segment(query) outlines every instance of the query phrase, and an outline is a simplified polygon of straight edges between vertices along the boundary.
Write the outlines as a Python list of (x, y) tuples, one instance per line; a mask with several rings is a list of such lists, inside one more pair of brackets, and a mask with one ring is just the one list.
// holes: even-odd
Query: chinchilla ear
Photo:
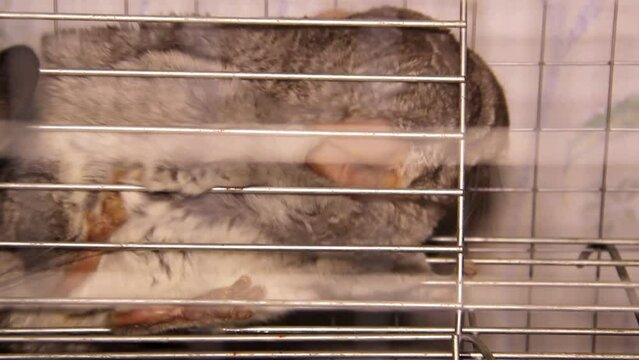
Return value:
[(34, 112), (33, 101), (39, 75), (39, 61), (37, 56), (31, 48), (24, 46), (15, 46), (4, 49), (0, 53), (0, 116), (11, 119), (18, 120), (28, 120), (33, 118)]
[[(408, 185), (400, 170), (409, 154), (410, 148), (408, 143), (400, 140), (388, 139), (352, 139), (336, 138), (322, 141), (319, 145), (311, 149), (306, 159), (306, 164), (318, 175), (328, 179), (340, 186), (352, 187), (397, 188)], [(319, 124), (311, 127), (320, 130), (381, 131), (390, 131), (394, 129), (391, 122), (385, 119), (378, 119), (353, 117), (334, 123)]]

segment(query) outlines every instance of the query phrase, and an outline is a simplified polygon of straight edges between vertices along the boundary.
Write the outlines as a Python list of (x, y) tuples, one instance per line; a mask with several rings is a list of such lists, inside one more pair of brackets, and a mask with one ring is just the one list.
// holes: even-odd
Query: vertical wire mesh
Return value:
[(472, 27), (472, 31), (469, 33), (471, 34), (470, 39), (470, 43), (469, 45), (470, 49), (474, 50), (476, 49), (477, 37), (477, 28), (478, 6), (478, 0), (471, 0), (471, 5)]
[[(604, 238), (604, 227), (608, 168), (610, 141), (610, 135), (612, 111), (613, 93), (613, 85), (615, 68), (616, 52), (616, 39), (618, 19), (619, 0), (614, 0), (614, 6), (611, 32), (608, 83), (606, 108), (603, 162), (601, 180), (601, 188), (599, 206), (598, 232), (597, 234), (599, 239)], [(591, 353), (597, 353), (597, 336), (595, 333), (592, 337)], [(598, 312), (593, 312), (593, 328), (598, 329)], [(599, 305), (600, 295), (600, 288), (595, 288), (595, 305)], [(599, 282), (601, 274), (601, 266), (596, 266), (596, 281)], [(600, 260), (602, 251), (599, 248), (596, 259)]]
[[(54, 20), (53, 22), (53, 26), (54, 32), (55, 33), (57, 34), (59, 30), (59, 22), (58, 20)], [(56, 15), (58, 12), (58, 0), (53, 0), (53, 11)]]
[[(464, 201), (465, 197), (463, 193), (465, 189), (465, 137), (466, 128), (465, 124), (466, 118), (466, 73), (467, 51), (467, 33), (466, 29), (467, 11), (467, 0), (460, 0), (460, 21), (464, 23), (464, 26), (460, 28), (460, 76), (464, 79), (459, 85), (459, 97), (460, 131), (462, 137), (459, 141), (459, 188), (462, 192), (458, 199), (457, 236), (457, 247), (464, 249)], [(462, 341), (464, 317), (464, 311), (463, 307), (464, 301), (463, 293), (464, 281), (464, 251), (459, 251), (457, 255), (457, 302), (460, 307), (456, 310), (455, 321), (455, 332), (453, 350), (453, 355), (456, 360), (460, 360), (460, 350), (462, 350)]]
[[(470, 0), (470, 8), (472, 19), (472, 27), (470, 33), (470, 37), (468, 47), (474, 51), (475, 51), (476, 47), (477, 37), (477, 27), (478, 5), (478, 0)], [(467, 314), (467, 322), (470, 327), (474, 327), (478, 325), (477, 322), (477, 318), (475, 313), (470, 310)], [(473, 335), (477, 335), (475, 332)]]
[[(597, 335), (593, 334), (591, 338), (591, 353), (595, 354), (597, 352), (597, 348), (596, 344), (597, 340)], [(597, 330), (598, 326), (598, 312), (594, 311), (592, 319), (592, 328)], [(595, 271), (595, 281), (599, 283), (601, 276), (601, 266), (597, 265)], [(595, 293), (594, 306), (599, 305), (600, 295), (600, 289), (595, 287)], [(602, 260), (602, 251), (598, 249), (597, 254), (597, 260)], [(603, 193), (603, 188), (602, 191)]]
[[(537, 87), (537, 92), (536, 115), (534, 131), (533, 179), (531, 205), (531, 224), (530, 237), (534, 239), (537, 235), (536, 227), (538, 191), (539, 187), (539, 165), (540, 149), (541, 125), (543, 98), (544, 74), (546, 50), (546, 40), (548, 1), (543, 0), (542, 7), (541, 30), (541, 39), (539, 57), (539, 69)], [(530, 311), (526, 311), (526, 328), (530, 328), (532, 323), (532, 315)], [(535, 260), (535, 244), (531, 243), (529, 250), (529, 259)], [(530, 352), (530, 335), (526, 333), (525, 340), (525, 352)], [(527, 299), (528, 305), (532, 303), (533, 288), (527, 288)], [(534, 277), (534, 265), (530, 264), (528, 271), (528, 276), (530, 282)]]

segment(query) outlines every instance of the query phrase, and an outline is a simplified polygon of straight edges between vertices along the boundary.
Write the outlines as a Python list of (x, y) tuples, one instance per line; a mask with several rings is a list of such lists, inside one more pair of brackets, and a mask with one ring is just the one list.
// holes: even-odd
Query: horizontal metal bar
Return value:
[[(435, 359), (451, 358), (453, 353), (445, 352), (323, 352), (310, 351), (306, 352), (285, 352), (274, 351), (270, 352), (125, 352), (62, 353), (41, 354), (37, 353), (13, 354), (0, 354), (0, 359), (97, 359), (164, 359), (185, 358), (189, 359), (218, 358), (346, 358), (419, 358)], [(552, 353), (548, 352), (538, 353), (529, 352), (525, 353), (503, 353), (492, 353), (496, 359), (564, 359), (597, 360), (609, 359), (614, 360), (639, 360), (639, 354), (625, 354), (603, 353), (598, 354), (576, 353)], [(469, 359), (482, 358), (480, 353), (461, 353), (462, 358)]]
[(603, 191), (611, 193), (630, 193), (639, 192), (639, 187), (606, 187), (605, 189), (601, 188), (536, 188), (520, 187), (522, 188), (515, 187), (505, 188), (507, 187), (493, 188), (476, 188), (470, 188), (467, 190), (474, 192), (508, 193), (530, 193), (534, 192), (543, 193), (600, 193)]
[(209, 359), (232, 358), (275, 358), (279, 359), (284, 358), (319, 358), (323, 359), (334, 358), (372, 358), (420, 358), (433, 359), (450, 358), (453, 354), (446, 352), (317, 352), (313, 351), (307, 352), (288, 352), (272, 351), (270, 352), (125, 352), (104, 352), (82, 353), (54, 353), (44, 354), (36, 353), (14, 354), (0, 354), (0, 360), (7, 359), (17, 360), (20, 359), (72, 359), (76, 360), (81, 359), (174, 359), (178, 358), (187, 359)]
[(501, 67), (532, 67), (543, 66), (557, 66), (555, 67), (568, 66), (572, 67), (577, 66), (609, 66), (612, 64), (622, 66), (632, 66), (639, 65), (638, 61), (566, 61), (561, 62), (541, 61), (494, 61), (486, 63), (490, 66)]
[(259, 301), (243, 300), (214, 300), (192, 299), (125, 299), (119, 298), (115, 299), (103, 298), (53, 298), (5, 297), (0, 299), (0, 307), (16, 307), (20, 308), (31, 307), (60, 307), (75, 306), (108, 307), (125, 305), (130, 306), (240, 306), (267, 307), (284, 307), (292, 309), (371, 309), (416, 310), (452, 310), (461, 308), (461, 304), (451, 303), (433, 303), (386, 301), (309, 301), (281, 300), (263, 300)]
[[(559, 359), (584, 360), (639, 360), (639, 354), (625, 354), (603, 353), (594, 354), (590, 353), (552, 353), (548, 352), (538, 353), (531, 352), (523, 353), (507, 353), (493, 353), (494, 359), (544, 359), (548, 360)], [(476, 359), (481, 358), (481, 353), (472, 353), (470, 354), (463, 354), (462, 357), (468, 359)]]
[(119, 250), (156, 251), (160, 250), (173, 251), (282, 251), (311, 251), (334, 252), (421, 252), (435, 252), (456, 253), (462, 251), (461, 247), (454, 246), (448, 247), (426, 246), (422, 247), (416, 246), (340, 246), (306, 245), (278, 245), (256, 244), (192, 244), (170, 243), (96, 243), (74, 242), (22, 242), (8, 241), (6, 242), (0, 242), (0, 248), (4, 247), (15, 248), (49, 248), (83, 250), (89, 249), (94, 250)]
[(607, 306), (599, 305), (595, 306), (589, 305), (524, 305), (502, 304), (467, 304), (462, 307), (466, 310), (483, 311), (495, 310), (504, 311), (552, 311), (575, 312), (639, 312), (639, 306)]
[[(243, 188), (237, 187), (215, 187), (210, 189), (209, 193), (222, 194), (262, 194), (285, 195), (388, 195), (421, 196), (429, 195), (434, 196), (462, 196), (462, 191), (457, 189), (382, 189), (323, 187), (272, 187), (252, 186)], [(7, 190), (29, 190), (52, 191), (115, 191), (138, 192), (150, 192), (145, 187), (134, 185), (110, 184), (67, 184), (45, 183), (0, 183), (0, 189)], [(530, 188), (469, 188), (468, 191), (481, 192), (508, 193), (530, 193), (536, 191)], [(600, 192), (602, 189), (589, 189), (541, 188), (535, 192), (550, 193), (568, 193), (573, 192), (577, 193)], [(606, 192), (630, 193), (639, 192), (639, 188), (607, 188)]]
[[(232, 334), (436, 334), (443, 334), (452, 332), (453, 328), (435, 327), (401, 327), (397, 326), (387, 327), (369, 327), (321, 326), (311, 326), (307, 327), (299, 326), (253, 326), (255, 327), (225, 328), (220, 329), (223, 333)], [(28, 335), (63, 334), (89, 334), (93, 335), (102, 334), (110, 334), (112, 329), (97, 327), (62, 327), (60, 328), (0, 328), (0, 335)]]
[(77, 328), (69, 327), (54, 327), (48, 328), (0, 328), (0, 335), (17, 335), (36, 334), (40, 335), (45, 334), (109, 334), (111, 333), (111, 329), (107, 328), (91, 327), (81, 327)]
[[(561, 259), (544, 260), (542, 259), (507, 259), (485, 258), (465, 257), (477, 265), (511, 265), (516, 266), (531, 265), (566, 266), (575, 266), (579, 267), (592, 266), (639, 266), (639, 260), (626, 260), (622, 261), (602, 260), (583, 260)], [(436, 258), (426, 258), (423, 262), (441, 264), (452, 264), (456, 263), (456, 259)]]
[[(448, 334), (454, 332), (454, 327), (410, 327), (388, 326), (364, 327), (356, 326), (257, 326), (242, 328), (221, 328), (222, 333), (231, 334), (333, 334), (428, 334), (437, 336), (441, 334)], [(617, 328), (553, 328), (499, 327), (464, 327), (464, 333), (520, 335), (524, 334), (535, 335), (590, 335), (613, 336), (639, 336), (639, 329)], [(50, 335), (54, 334), (85, 335), (110, 334), (112, 329), (95, 327), (97, 328), (8, 328), (0, 329), (0, 335)]]
[[(0, 359), (76, 359), (165, 359), (184, 358), (188, 359), (217, 358), (345, 358), (416, 358), (437, 359), (450, 358), (454, 355), (449, 352), (331, 352), (279, 352), (274, 352), (150, 352), (105, 352), (83, 353), (57, 353), (43, 354), (33, 353), (0, 355)], [(564, 359), (597, 360), (607, 359), (614, 360), (639, 360), (639, 355), (633, 354), (619, 354), (605, 353), (597, 354), (575, 353), (507, 353), (492, 353), (496, 359)], [(465, 359), (474, 359), (481, 358), (481, 353), (462, 353), (461, 357)]]
[[(528, 238), (506, 237), (472, 237), (465, 237), (465, 242), (470, 243), (495, 244), (516, 244), (525, 245), (529, 244), (548, 245), (572, 245), (581, 246), (593, 244), (594, 245), (616, 245), (620, 246), (629, 245), (639, 245), (639, 239), (609, 239), (587, 238), (552, 238), (548, 237), (544, 238)], [(452, 242), (456, 241), (456, 237), (435, 237), (431, 239), (438, 242)]]
[[(173, 134), (208, 135), (252, 136), (319, 137), (367, 137), (421, 139), (435, 139), (439, 138), (450, 139), (461, 139), (465, 136), (460, 132), (451, 133), (429, 132), (401, 132), (395, 131), (391, 132), (373, 131), (334, 131), (291, 129), (258, 129), (224, 128), (190, 127), (131, 126), (103, 125), (29, 125), (27, 129), (38, 131), (57, 132), (93, 132), (151, 134)], [(507, 132), (518, 133), (538, 132), (545, 133), (561, 133), (565, 132), (576, 133), (606, 133), (606, 128), (544, 128), (540, 129), (528, 128), (507, 128)], [(613, 128), (608, 131), (614, 133), (639, 133), (639, 128)]]
[(266, 129), (236, 129), (193, 127), (163, 127), (141, 126), (107, 126), (85, 125), (31, 125), (26, 128), (35, 131), (58, 132), (80, 132), (103, 133), (123, 133), (146, 134), (177, 134), (200, 135), (239, 136), (266, 136), (289, 137), (344, 137), (387, 138), (416, 139), (459, 139), (463, 138), (463, 134), (459, 133), (435, 133), (413, 132), (387, 132), (365, 131), (331, 131), (309, 130), (288, 130), (284, 129), (280, 130)]
[[(318, 187), (274, 187), (253, 186), (249, 187), (215, 187), (210, 189), (209, 193), (220, 194), (263, 194), (282, 195), (391, 195), (414, 196), (460, 196), (464, 193), (458, 189), (384, 189), (362, 188)], [(138, 192), (151, 192), (143, 186), (115, 184), (70, 184), (48, 183), (0, 183), (0, 190), (29, 190), (52, 191), (115, 191)], [(470, 188), (468, 191), (506, 193), (510, 192), (523, 193), (528, 193), (536, 191), (530, 188)], [(549, 188), (545, 189), (537, 189), (536, 192), (553, 193), (580, 192), (600, 192), (602, 189), (556, 189)], [(639, 192), (639, 188), (607, 188), (606, 192)]]
[[(639, 288), (639, 283), (608, 282), (566, 282), (558, 281), (554, 282), (534, 281), (480, 281), (466, 280), (463, 284), (467, 286), (482, 287), (486, 286), (497, 287), (495, 286), (504, 287), (554, 287), (569, 288), (567, 287), (576, 288), (584, 287), (595, 288)], [(424, 282), (427, 283), (431, 282)]]
[(527, 132), (546, 133), (562, 133), (566, 132), (571, 133), (578, 133), (582, 132), (591, 133), (604, 133), (608, 132), (615, 133), (634, 133), (639, 132), (639, 127), (634, 128), (630, 127), (622, 127), (614, 128), (607, 129), (603, 127), (599, 128), (508, 128), (507, 131), (512, 132), (518, 133), (522, 132), (527, 133)]
[(555, 259), (551, 260), (547, 259), (491, 259), (471, 258), (473, 263), (481, 265), (538, 265), (561, 266), (639, 266), (639, 260), (626, 260), (622, 261), (602, 260), (583, 260), (561, 259)]
[[(446, 189), (442, 190), (432, 189), (378, 189), (356, 188), (324, 187), (270, 187), (252, 186), (243, 188), (237, 187), (215, 187), (210, 189), (208, 193), (217, 194), (243, 194), (282, 195), (390, 195), (413, 196), (423, 196), (427, 195), (436, 196), (461, 196), (463, 191), (454, 189)], [(108, 191), (131, 192), (151, 192), (143, 186), (112, 184), (65, 184), (43, 183), (0, 183), (0, 189), (7, 190), (29, 190), (52, 191)]]
[(279, 334), (277, 335), (166, 335), (124, 336), (110, 335), (88, 336), (84, 335), (68, 336), (0, 336), (0, 343), (48, 343), (52, 342), (65, 343), (152, 343), (160, 342), (165, 343), (200, 343), (223, 342), (288, 342), (311, 341), (315, 342), (334, 341), (341, 341), (345, 342), (358, 341), (425, 341), (452, 340), (452, 334), (393, 334), (361, 335), (357, 334), (343, 335), (337, 334), (317, 335)]
[(482, 327), (467, 327), (463, 330), (468, 333), (491, 334), (510, 334), (547, 335), (580, 335), (617, 336), (639, 336), (639, 329), (624, 329), (620, 328), (614, 329), (609, 329), (577, 328), (504, 328)]
[[(373, 252), (458, 253), (463, 249), (456, 246), (441, 247), (436, 246), (346, 246), (296, 245), (239, 244), (191, 244), (169, 243), (95, 243), (73, 242), (0, 242), (0, 247), (19, 248), (52, 248), (72, 250), (93, 250), (170, 251), (314, 251), (337, 252)], [(622, 261), (604, 260), (541, 259), (509, 259), (487, 258), (471, 258), (474, 263), (486, 265), (546, 265), (569, 266), (616, 266), (620, 265), (633, 266), (639, 266), (639, 260), (626, 260)], [(543, 282), (477, 282), (469, 281), (474, 286), (589, 286), (630, 288), (639, 286), (639, 284), (629, 283), (591, 283), (565, 282), (561, 283)], [(455, 259), (425, 259), (426, 262), (437, 263), (455, 263)], [(450, 285), (444, 281), (423, 282), (432, 285)]]
[[(453, 327), (392, 327), (388, 326), (370, 327), (319, 326), (321, 327), (285, 326), (281, 327), (275, 326), (268, 327), (265, 326), (261, 327), (255, 327), (223, 329), (224, 333), (247, 334), (310, 334), (319, 333), (323, 334), (332, 333), (354, 333), (358, 334), (369, 333), (378, 333), (393, 334), (397, 333), (426, 334), (431, 334), (436, 333), (443, 334), (455, 332)], [(484, 334), (517, 334), (546, 335), (619, 335), (635, 336), (639, 334), (639, 329), (607, 328), (609, 329), (575, 328), (521, 328), (489, 327), (465, 327), (463, 331), (469, 334), (475, 333)]]
[[(421, 196), (427, 195), (438, 196), (460, 196), (463, 192), (458, 189), (388, 189), (321, 187), (274, 187), (252, 186), (250, 187), (215, 187), (210, 189), (209, 193), (224, 194), (263, 194), (286, 195), (388, 195)], [(71, 191), (112, 191), (145, 192), (151, 191), (142, 186), (115, 184), (73, 184), (39, 183), (0, 183), (0, 189), (11, 190)], [(511, 193), (528, 193), (536, 191), (530, 188), (470, 188), (469, 191), (480, 192)], [(589, 189), (543, 188), (535, 192), (551, 193), (584, 192), (600, 192), (602, 189)], [(639, 192), (639, 188), (608, 188), (605, 192), (626, 192), (630, 193)]]
[[(355, 131), (333, 131), (289, 129), (249, 129), (227, 128), (185, 127), (134, 126), (100, 125), (31, 125), (26, 128), (37, 131), (58, 132), (93, 132), (151, 134), (173, 134), (206, 135), (253, 136), (314, 137), (361, 137), (419, 139), (461, 139), (465, 136), (461, 133), (419, 132), (409, 132)], [(545, 133), (554, 133), (571, 132), (604, 133), (608, 130), (604, 128), (545, 128), (541, 129), (527, 128), (510, 128), (505, 131), (516, 133), (538, 132)], [(608, 131), (614, 133), (639, 133), (639, 128), (613, 128)]]
[[(468, 254), (474, 254), (473, 256), (479, 257), (479, 254), (491, 254), (500, 253), (509, 254), (513, 253), (518, 254), (527, 254), (533, 252), (533, 250), (514, 246), (511, 248), (504, 248), (496, 245), (489, 247), (474, 247), (467, 250)], [(558, 248), (549, 246), (548, 248), (534, 249), (535, 254), (556, 254), (561, 253), (574, 255), (576, 251), (573, 247), (565, 248)], [(639, 252), (639, 246), (624, 246), (624, 251), (629, 252)], [(543, 259), (543, 256), (539, 257)]]
[(454, 331), (454, 328), (438, 327), (414, 327), (384, 326), (366, 327), (360, 326), (252, 326), (254, 327), (234, 328), (223, 328), (222, 331), (226, 333), (241, 334), (289, 334), (344, 333), (350, 334), (353, 333), (359, 334), (366, 333), (386, 333), (390, 334), (397, 333), (418, 333), (422, 334), (445, 333), (450, 333)]
[(248, 25), (271, 26), (313, 26), (366, 27), (399, 27), (422, 28), (458, 28), (465, 27), (466, 23), (462, 21), (409, 20), (375, 20), (353, 19), (344, 20), (332, 19), (282, 18), (255, 18), (233, 17), (169, 16), (145, 15), (86, 14), (64, 13), (7, 12), (0, 12), (0, 19), (58, 20), (71, 21), (94, 21), (117, 22), (154, 22), (210, 24), (221, 25)]
[(467, 304), (463, 305), (456, 303), (431, 303), (388, 301), (328, 301), (263, 300), (259, 301), (243, 300), (211, 300), (189, 299), (134, 299), (82, 298), (0, 298), (0, 306), (13, 308), (87, 306), (95, 307), (132, 306), (243, 306), (266, 307), (284, 307), (292, 309), (368, 309), (403, 310), (465, 310), (484, 311), (488, 310), (511, 311), (549, 311), (590, 312), (607, 311), (614, 312), (639, 312), (639, 307), (633, 306), (599, 306), (577, 305), (526, 305), (504, 304)]
[(65, 76), (85, 76), (118, 77), (163, 78), (193, 78), (218, 79), (263, 80), (291, 80), (322, 81), (393, 82), (406, 82), (461, 83), (465, 80), (463, 76), (432, 76), (410, 75), (366, 75), (344, 74), (309, 74), (254, 72), (196, 71), (141, 70), (89, 69), (40, 69), (40, 75)]
[[(464, 286), (479, 287), (549, 287), (572, 288), (581, 288), (585, 287), (590, 288), (617, 288), (621, 289), (628, 288), (639, 288), (639, 283), (611, 282), (554, 282), (532, 281), (495, 281), (485, 280), (479, 281), (471, 280), (464, 281)], [(421, 285), (432, 286), (452, 286), (458, 284), (454, 281), (431, 281), (427, 280), (422, 282)]]

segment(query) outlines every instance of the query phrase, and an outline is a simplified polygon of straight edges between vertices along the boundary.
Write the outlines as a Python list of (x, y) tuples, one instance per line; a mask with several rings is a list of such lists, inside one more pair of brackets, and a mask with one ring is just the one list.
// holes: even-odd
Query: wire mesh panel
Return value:
[[(549, 46), (557, 42), (557, 19), (572, 11), (557, 1), (536, 0), (519, 3), (501, 1), (399, 1), (391, 5), (456, 15), (432, 21), (319, 19), (302, 17), (331, 7), (361, 10), (362, 2), (320, 1), (306, 7), (289, 1), (238, 2), (235, 8), (213, 1), (155, 3), (131, 0), (101, 4), (56, 0), (49, 4), (10, 4), (0, 12), (0, 22), (51, 25), (50, 31), (98, 23), (173, 23), (234, 26), (452, 29), (459, 42), (459, 70), (447, 75), (390, 75), (146, 69), (40, 68), (41, 77), (95, 77), (247, 80), (252, 81), (308, 81), (354, 83), (441, 83), (458, 85), (459, 128), (452, 131), (348, 131), (150, 126), (30, 125), (28, 130), (43, 133), (172, 135), (376, 139), (454, 142), (459, 186), (447, 189), (396, 189), (278, 186), (214, 187), (211, 194), (264, 195), (330, 195), (408, 197), (420, 195), (456, 198), (456, 236), (439, 236), (426, 246), (398, 246), (227, 244), (125, 243), (57, 241), (3, 241), (2, 248), (119, 251), (221, 251), (287, 253), (305, 252), (356, 253), (426, 253), (428, 264), (455, 264), (454, 277), (444, 280), (424, 278), (423, 287), (452, 289), (455, 298), (448, 301), (416, 301), (246, 300), (98, 298), (94, 299), (1, 297), (3, 308), (93, 306), (229, 306), (284, 307), (299, 310), (291, 317), (264, 325), (222, 329), (218, 332), (153, 335), (120, 334), (108, 328), (0, 328), (0, 343), (99, 344), (111, 351), (100, 352), (0, 354), (0, 358), (157, 358), (296, 357), (331, 358), (639, 359), (637, 343), (639, 304), (636, 293), (637, 241), (625, 224), (633, 222), (637, 182), (623, 180), (624, 169), (636, 167), (636, 158), (619, 158), (636, 133), (637, 101), (630, 97), (618, 108), (615, 93), (619, 77), (629, 78), (637, 63), (617, 41), (635, 37), (619, 25), (624, 12), (637, 13), (631, 1), (592, 1), (583, 3), (567, 36), (573, 40), (587, 32), (593, 17), (602, 22), (608, 42), (606, 54), (578, 50), (575, 56), (562, 56), (560, 46)], [(505, 86), (512, 119), (510, 153), (527, 153), (499, 159), (503, 173), (490, 188), (469, 186), (467, 140), (468, 47), (483, 55), (500, 46), (499, 35), (514, 42), (508, 57), (487, 60)], [(571, 92), (570, 86), (599, 88), (603, 107), (594, 122), (584, 125), (570, 115), (565, 119), (555, 118), (566, 104), (556, 99)], [(0, 189), (29, 191), (150, 192), (140, 185), (4, 182)], [(479, 215), (481, 225), (467, 233), (468, 197), (479, 193), (493, 199), (491, 212)], [(581, 172), (563, 171), (558, 148), (565, 149), (582, 167)], [(585, 209), (584, 219), (571, 225), (564, 212)], [(538, 46), (520, 47), (517, 37), (538, 37)], [(591, 100), (584, 95), (573, 95), (574, 107)], [(127, 351), (129, 346), (143, 344), (152, 350)], [(165, 15), (171, 13), (211, 13), (215, 15)], [(28, 25), (31, 31), (49, 25)]]

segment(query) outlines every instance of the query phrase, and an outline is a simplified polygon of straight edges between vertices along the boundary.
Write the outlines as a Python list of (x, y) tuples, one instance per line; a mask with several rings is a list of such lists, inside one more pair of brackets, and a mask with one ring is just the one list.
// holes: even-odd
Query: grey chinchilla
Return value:
[[(308, 157), (326, 138), (266, 136), (226, 136), (25, 131), (3, 151), (12, 161), (4, 170), (4, 181), (23, 182), (143, 184), (152, 191), (120, 193), (6, 191), (3, 202), (1, 231), (4, 241), (107, 241), (113, 243), (172, 243), (298, 245), (420, 246), (457, 202), (455, 196), (337, 196), (205, 194), (213, 186), (276, 186), (315, 187), (344, 185), (308, 166)], [(15, 253), (23, 260), (19, 273), (2, 268), (3, 293), (14, 296), (37, 297), (157, 299), (338, 300), (454, 301), (451, 292), (419, 284), (436, 276), (418, 252), (383, 252), (125, 251), (104, 252), (98, 257), (91, 252), (32, 251)], [(459, 84), (440, 82), (364, 82), (293, 80), (267, 80), (78, 76), (48, 76), (40, 79), (34, 103), (36, 124), (214, 127), (293, 129), (335, 124), (352, 119), (381, 119), (395, 131), (458, 132), (460, 112)], [(222, 26), (186, 23), (124, 25), (60, 31), (43, 37), (43, 66), (51, 68), (330, 74), (368, 74), (450, 76), (460, 72), (460, 46), (448, 30), (426, 28)], [(270, 320), (288, 309), (257, 306), (227, 306), (222, 309), (144, 307), (105, 307), (69, 309), (18, 309), (8, 312), (4, 323), (11, 327), (104, 326), (127, 332), (153, 333), (189, 327), (231, 326)], [(497, 130), (509, 125), (504, 93), (488, 67), (473, 51), (468, 51), (466, 165), (469, 171), (493, 159), (504, 144)], [(422, 139), (406, 141), (405, 156), (394, 164), (399, 187), (453, 189), (459, 186), (458, 140)], [(347, 16), (354, 19), (422, 20), (431, 18), (410, 10), (383, 7)], [(69, 268), (82, 256), (96, 256), (95, 269), (68, 288)], [(105, 238), (91, 235), (97, 225), (109, 228)], [(117, 210), (107, 220), (99, 219), (112, 204)]]

